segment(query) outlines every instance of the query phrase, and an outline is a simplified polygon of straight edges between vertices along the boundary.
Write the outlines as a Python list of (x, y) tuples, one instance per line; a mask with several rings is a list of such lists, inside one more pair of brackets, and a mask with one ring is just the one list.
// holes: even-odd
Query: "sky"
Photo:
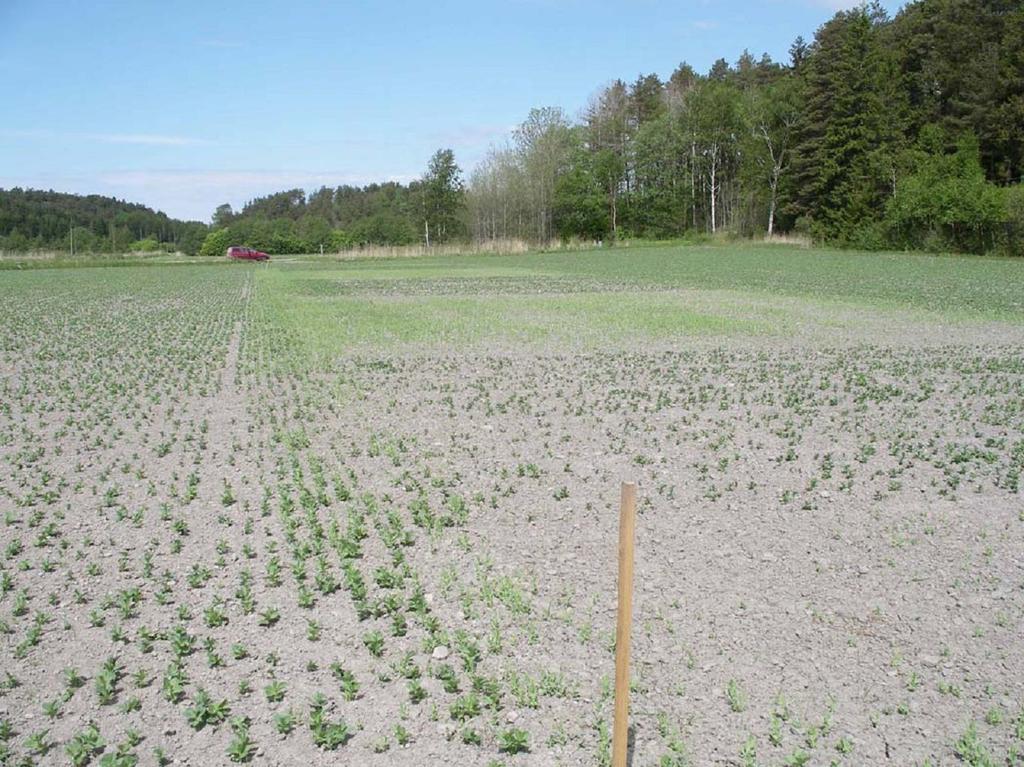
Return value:
[[(532, 107), (561, 106), (574, 118), (599, 88), (618, 77), (628, 82), (652, 71), (666, 78), (682, 60), (704, 73), (719, 56), (733, 63), (745, 48), (784, 62), (797, 35), (807, 38), (837, 10), (857, 4), (848, 0), (674, 0), (541, 0), (398, 2), (262, 2), (258, 0), (63, 0), (0, 0), (0, 189), (17, 186), (109, 195), (145, 204), (179, 218), (208, 221), (217, 205), (227, 202), (237, 208), (254, 197), (280, 190), (418, 178), (436, 148), (451, 147), (466, 175), (493, 144), (501, 144)], [(899, 8), (898, 2), (883, 2), (891, 14)]]

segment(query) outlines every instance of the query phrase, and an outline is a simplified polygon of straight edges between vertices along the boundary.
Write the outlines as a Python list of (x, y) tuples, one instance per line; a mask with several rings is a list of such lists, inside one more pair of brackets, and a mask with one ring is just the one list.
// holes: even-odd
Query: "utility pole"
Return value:
[(73, 258), (75, 254), (74, 243), (74, 228), (73, 223), (70, 228), (70, 237), (71, 257)]

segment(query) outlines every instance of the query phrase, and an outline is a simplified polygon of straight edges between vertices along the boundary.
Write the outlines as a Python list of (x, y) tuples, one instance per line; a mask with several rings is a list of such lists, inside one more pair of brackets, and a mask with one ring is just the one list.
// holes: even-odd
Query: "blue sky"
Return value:
[[(856, 4), (842, 0), (679, 1), (631, 0), (541, 0), (331, 3), (235, 1), (0, 0), (0, 187), (22, 186), (112, 195), (148, 204), (175, 216), (206, 220), (221, 201), (238, 206), (254, 196), (282, 189), (418, 177), (436, 147), (450, 146), (467, 174), (491, 143), (500, 143), (533, 106), (558, 105), (575, 116), (601, 84), (653, 71), (666, 78), (683, 59), (702, 72), (720, 55), (734, 62), (744, 48), (782, 61), (797, 34), (808, 38), (837, 8)], [(900, 3), (884, 3), (891, 13)]]

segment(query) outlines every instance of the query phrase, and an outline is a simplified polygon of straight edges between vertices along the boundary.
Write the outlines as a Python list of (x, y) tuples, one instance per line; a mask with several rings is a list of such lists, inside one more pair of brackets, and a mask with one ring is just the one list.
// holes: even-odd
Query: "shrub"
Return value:
[(961, 140), (954, 154), (945, 154), (935, 137), (922, 137), (922, 143), (927, 149), (914, 151), (909, 158), (917, 168), (915, 172), (898, 181), (895, 194), (886, 205), (885, 220), (892, 244), (903, 247), (926, 247), (930, 250), (948, 250), (979, 253), (992, 249), (1006, 220), (1005, 191), (986, 181), (980, 164), (976, 142), (969, 137)]
[(201, 256), (209, 257), (225, 255), (227, 248), (234, 243), (230, 242), (231, 234), (228, 229), (221, 229), (211, 231), (207, 234), (200, 249), (199, 254)]
[(129, 249), (132, 252), (147, 253), (157, 252), (162, 249), (160, 243), (156, 240), (152, 238), (147, 238), (145, 239), (138, 240), (130, 244)]

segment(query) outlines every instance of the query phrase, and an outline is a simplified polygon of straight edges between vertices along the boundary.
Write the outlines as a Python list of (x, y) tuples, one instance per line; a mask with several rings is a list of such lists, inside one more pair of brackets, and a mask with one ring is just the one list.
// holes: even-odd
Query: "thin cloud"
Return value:
[(511, 125), (486, 125), (471, 125), (463, 126), (450, 130), (432, 134), (430, 138), (437, 143), (459, 147), (465, 147), (491, 143), (496, 140), (510, 135), (516, 126)]
[(96, 134), (78, 134), (83, 138), (106, 143), (157, 146), (190, 146), (207, 144), (211, 142), (201, 139), (184, 136), (153, 134), (115, 134), (100, 133)]
[(716, 29), (719, 25), (718, 22), (709, 20), (699, 20), (692, 22), (691, 26), (698, 30), (705, 31)]
[(95, 178), (103, 184), (112, 186), (197, 188), (197, 187), (229, 190), (236, 194), (245, 194), (247, 189), (270, 189), (274, 191), (290, 187), (310, 188), (348, 184), (366, 184), (375, 181), (398, 181), (404, 183), (415, 179), (416, 175), (404, 174), (387, 174), (375, 175), (371, 178), (363, 174), (354, 174), (346, 172), (314, 172), (299, 170), (133, 170), (102, 173)]
[(28, 130), (0, 130), (0, 136), (16, 139), (41, 140), (76, 140), (125, 145), (168, 146), (193, 146), (211, 144), (208, 140), (187, 136), (143, 133), (69, 132), (56, 131), (48, 129), (32, 129)]

